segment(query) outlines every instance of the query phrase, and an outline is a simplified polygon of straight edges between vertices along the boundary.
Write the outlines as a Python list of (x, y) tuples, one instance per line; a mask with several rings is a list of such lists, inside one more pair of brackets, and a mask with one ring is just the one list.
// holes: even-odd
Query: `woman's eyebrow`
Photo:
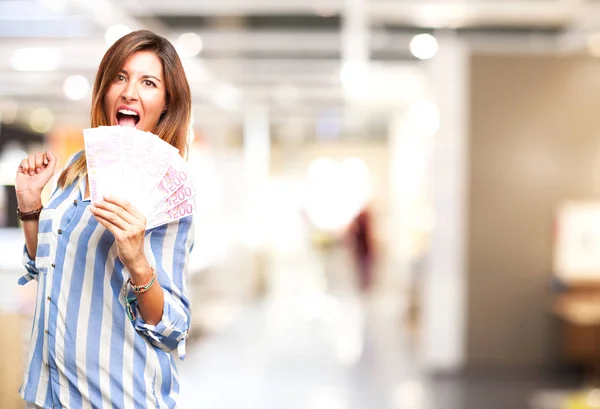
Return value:
[[(151, 78), (157, 80), (158, 82), (162, 82), (159, 78), (153, 75), (147, 74), (142, 76), (143, 79)], [(118, 72), (121, 73), (123, 73), (128, 76), (130, 75), (126, 69), (122, 69)]]
[(143, 75), (142, 78), (144, 79), (151, 78), (157, 80), (158, 82), (162, 82), (159, 78), (153, 75)]

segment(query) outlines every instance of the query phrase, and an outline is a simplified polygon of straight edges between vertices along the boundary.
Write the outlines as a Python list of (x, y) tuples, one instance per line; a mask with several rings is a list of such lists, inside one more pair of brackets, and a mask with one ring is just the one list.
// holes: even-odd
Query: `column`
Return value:
[(433, 157), (432, 192), (435, 222), (431, 238), (425, 277), (422, 286), (422, 314), (421, 343), (423, 363), (426, 369), (433, 371), (453, 371), (461, 368), (465, 359), (466, 319), (466, 265), (465, 254), (467, 214), (466, 203), (468, 170), (468, 51), (452, 34), (438, 36), (439, 48), (438, 55), (426, 63), (440, 117), (440, 127), (435, 137)]

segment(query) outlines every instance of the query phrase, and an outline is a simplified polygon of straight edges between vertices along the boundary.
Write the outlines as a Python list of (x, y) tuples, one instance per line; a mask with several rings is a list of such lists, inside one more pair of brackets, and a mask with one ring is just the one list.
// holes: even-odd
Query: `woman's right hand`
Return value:
[(19, 208), (24, 212), (33, 210), (41, 204), (41, 193), (43, 189), (54, 174), (56, 166), (56, 158), (48, 151), (45, 153), (39, 153), (33, 154), (22, 160), (17, 171), (15, 183), (15, 187)]

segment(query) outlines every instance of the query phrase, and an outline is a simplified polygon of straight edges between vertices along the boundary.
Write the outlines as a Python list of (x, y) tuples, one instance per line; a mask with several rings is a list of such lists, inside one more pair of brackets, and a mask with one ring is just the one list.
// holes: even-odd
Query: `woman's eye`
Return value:
[(124, 81), (125, 79), (126, 78), (122, 75), (117, 75), (116, 80), (119, 81)]
[(152, 87), (156, 86), (155, 85), (155, 83), (153, 81), (149, 80), (145, 80), (144, 83), (144, 85)]

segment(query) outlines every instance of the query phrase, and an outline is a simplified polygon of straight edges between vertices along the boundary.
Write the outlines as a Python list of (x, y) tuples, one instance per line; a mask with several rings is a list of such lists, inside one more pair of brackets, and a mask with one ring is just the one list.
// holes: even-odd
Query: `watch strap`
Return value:
[(22, 221), (33, 220), (39, 220), (40, 214), (43, 209), (43, 206), (41, 206), (29, 212), (22, 212), (18, 207), (17, 210), (17, 214), (18, 218)]

